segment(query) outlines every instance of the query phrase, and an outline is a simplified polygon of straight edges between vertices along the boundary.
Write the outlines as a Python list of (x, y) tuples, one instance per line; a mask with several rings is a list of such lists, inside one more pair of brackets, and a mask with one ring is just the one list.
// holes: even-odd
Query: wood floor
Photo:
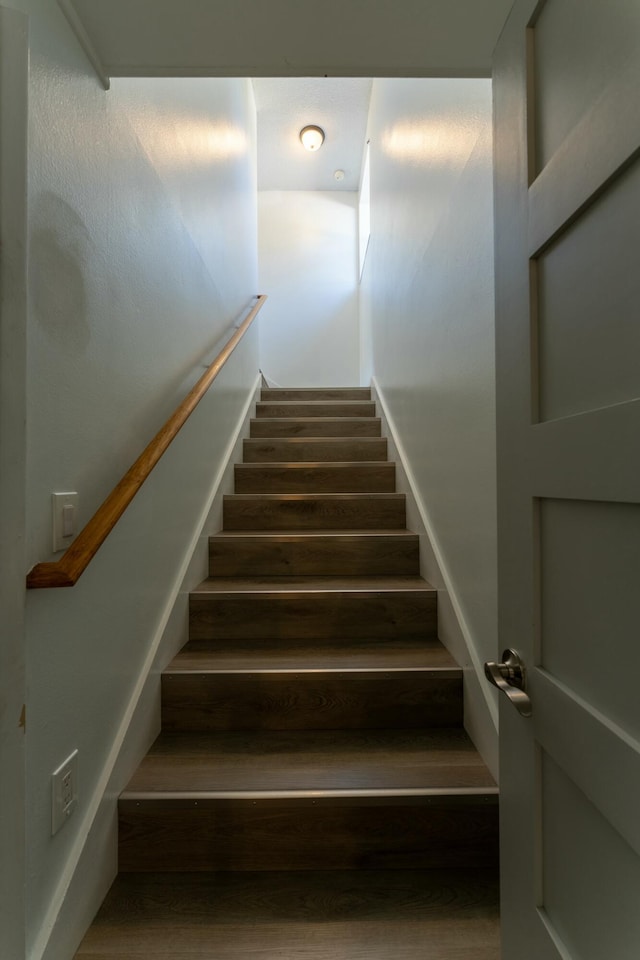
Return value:
[(496, 960), (499, 956), (497, 902), (497, 787), (463, 728), (463, 672), (437, 639), (437, 592), (419, 574), (418, 537), (406, 530), (404, 496), (395, 492), (395, 474), (368, 389), (264, 390), (235, 474), (235, 494), (224, 498), (223, 530), (210, 538), (210, 575), (190, 596), (189, 642), (162, 673), (162, 732), (119, 799), (119, 876), (76, 955), (76, 960), (140, 960), (144, 957), (277, 960)]
[(364, 871), (202, 874), (186, 873), (123, 874), (118, 878), (75, 960), (234, 960), (497, 960), (499, 953), (496, 880), (484, 870), (467, 869), (454, 871)]

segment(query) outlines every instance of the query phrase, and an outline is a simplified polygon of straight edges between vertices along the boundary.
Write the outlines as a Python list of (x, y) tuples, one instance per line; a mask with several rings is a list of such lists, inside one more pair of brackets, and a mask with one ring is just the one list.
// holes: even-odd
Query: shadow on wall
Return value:
[(91, 259), (95, 257), (95, 247), (85, 223), (73, 208), (53, 192), (45, 192), (37, 199), (32, 212), (32, 234), (29, 252), (30, 262), (30, 291), (33, 314), (38, 323), (50, 338), (75, 355), (85, 354), (91, 336), (88, 316), (88, 281)]

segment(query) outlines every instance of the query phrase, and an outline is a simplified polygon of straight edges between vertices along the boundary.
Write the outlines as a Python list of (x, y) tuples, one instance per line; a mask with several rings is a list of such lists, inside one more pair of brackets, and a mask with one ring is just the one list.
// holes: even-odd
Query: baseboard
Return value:
[(146, 659), (122, 718), (101, 778), (91, 798), (87, 801), (83, 827), (62, 872), (58, 886), (28, 960), (70, 960), (117, 874), (117, 798), (160, 730), (160, 673), (186, 640), (187, 623), (186, 614), (189, 591), (207, 575), (209, 533), (221, 526), (222, 496), (233, 489), (233, 468), (236, 461), (242, 459), (242, 440), (248, 434), (250, 418), (262, 381), (259, 374), (253, 384), (213, 480), (194, 533), (185, 550), (150, 643)]
[(383, 422), (383, 431), (390, 442), (390, 457), (397, 461), (397, 490), (407, 495), (407, 526), (420, 535), (421, 568), (424, 576), (438, 589), (438, 614), (440, 639), (464, 670), (465, 714), (465, 727), (494, 777), (498, 780), (498, 706), (491, 689), (484, 678), (484, 666), (458, 596), (455, 582), (448, 567), (426, 505), (422, 496), (403, 445), (379, 384), (373, 376), (371, 381), (372, 394), (378, 405), (377, 411)]

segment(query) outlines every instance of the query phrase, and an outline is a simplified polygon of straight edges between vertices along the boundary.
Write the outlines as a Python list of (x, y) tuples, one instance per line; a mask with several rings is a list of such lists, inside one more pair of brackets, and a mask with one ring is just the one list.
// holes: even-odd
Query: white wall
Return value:
[(24, 574), (25, 450), (26, 288), (26, 173), (28, 64), (27, 21), (23, 14), (0, 7), (0, 462), (0, 881), (0, 958), (20, 958), (24, 955), (25, 801), (25, 728), (21, 720), (25, 698), (24, 628)]
[(496, 628), (496, 517), (491, 124), (491, 85), (485, 80), (376, 80), (373, 87), (369, 131), (371, 142), (371, 237), (361, 292), (363, 367), (372, 367), (378, 390), (405, 457), (425, 526), (431, 534), (433, 553), (425, 553), (425, 575), (439, 582), (442, 636), (466, 668), (467, 722), (487, 760), (496, 768), (495, 696), (476, 676), (482, 660), (495, 658)]
[(259, 196), (259, 240), (260, 292), (267, 293), (270, 298), (262, 312), (261, 337), (261, 365), (269, 381), (281, 386), (338, 386), (353, 385), (359, 383), (359, 336), (357, 270), (357, 194), (348, 192), (310, 191), (260, 191)]
[[(29, 208), (30, 255), (28, 340), (27, 565), (51, 558), (50, 492), (77, 489), (84, 523), (194, 382), (227, 328), (246, 308), (257, 291), (255, 152), (255, 113), (250, 83), (243, 80), (118, 80), (104, 93), (54, 0), (19, 0), (18, 6), (31, 16)], [(27, 600), (28, 950), (39, 958), (87, 836), (135, 694), (162, 629), (166, 605), (178, 588), (187, 550), (197, 530), (215, 473), (253, 386), (258, 366), (258, 331), (249, 336), (76, 587), (68, 590), (30, 591)], [(80, 807), (55, 838), (50, 835), (50, 774), (77, 747), (79, 751)], [(103, 885), (108, 879), (112, 849), (105, 838), (104, 864), (95, 863)]]

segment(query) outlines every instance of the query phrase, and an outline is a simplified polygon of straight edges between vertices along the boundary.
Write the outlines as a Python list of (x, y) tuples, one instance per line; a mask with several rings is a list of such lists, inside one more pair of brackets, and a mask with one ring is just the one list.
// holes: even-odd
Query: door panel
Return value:
[[(640, 56), (624, 62), (544, 167), (538, 171), (532, 158), (529, 163), (529, 196), (528, 231), (530, 252), (533, 257), (587, 205), (608, 185), (609, 180), (619, 174), (638, 154), (638, 130), (640, 126)], [(534, 97), (535, 45), (532, 39), (534, 32), (527, 29), (529, 71), (527, 76), (529, 100), (526, 121), (529, 127), (528, 158), (535, 156), (535, 131), (533, 121), (536, 107)]]
[[(543, 500), (540, 505), (541, 635), (540, 666), (632, 736), (640, 740), (640, 712), (638, 708), (638, 679), (640, 675), (640, 643), (635, 642), (640, 621), (640, 591), (637, 586), (640, 567), (640, 506), (576, 500)], [(609, 641), (614, 637), (629, 654), (622, 663)]]
[(529, 436), (527, 468), (530, 472), (532, 485), (541, 497), (570, 497), (588, 500), (601, 500), (621, 502), (637, 502), (639, 480), (636, 459), (633, 454), (638, 445), (638, 425), (640, 414), (640, 399), (614, 405), (587, 413), (534, 425)]
[(494, 69), (496, 202), (496, 289), (500, 630), (499, 649), (515, 648), (526, 662), (533, 715), (529, 721), (518, 716), (505, 698), (501, 704), (503, 960), (631, 960), (640, 950), (640, 823), (640, 710), (638, 706), (640, 595), (640, 221), (640, 8), (635, 0), (545, 0), (517, 0), (496, 52)]
[(537, 258), (537, 319), (540, 420), (554, 419), (628, 400), (640, 395), (640, 271), (637, 266), (640, 242), (640, 158), (597, 200)]
[[(569, 951), (569, 955), (584, 960), (602, 960), (609, 957), (619, 960), (637, 960), (640, 937), (640, 860), (599, 811), (548, 756), (544, 754), (542, 765), (542, 814), (544, 825), (544, 903), (548, 921)], [(585, 904), (598, 904), (597, 909), (587, 910)], [(616, 876), (616, 884), (609, 882), (612, 876)]]
[[(609, 719), (575, 694), (570, 688), (556, 680), (538, 667), (532, 672), (531, 687), (532, 699), (535, 694), (535, 739), (600, 811), (635, 852), (640, 855), (640, 823), (637, 817), (638, 799), (640, 795), (640, 768), (638, 764), (637, 742)], [(609, 878), (613, 885), (617, 882), (616, 876)]]
[(534, 26), (537, 172), (546, 165), (606, 86), (612, 75), (625, 60), (637, 54), (637, 36), (640, 31), (640, 5), (634, 0), (556, 0), (542, 4)]

